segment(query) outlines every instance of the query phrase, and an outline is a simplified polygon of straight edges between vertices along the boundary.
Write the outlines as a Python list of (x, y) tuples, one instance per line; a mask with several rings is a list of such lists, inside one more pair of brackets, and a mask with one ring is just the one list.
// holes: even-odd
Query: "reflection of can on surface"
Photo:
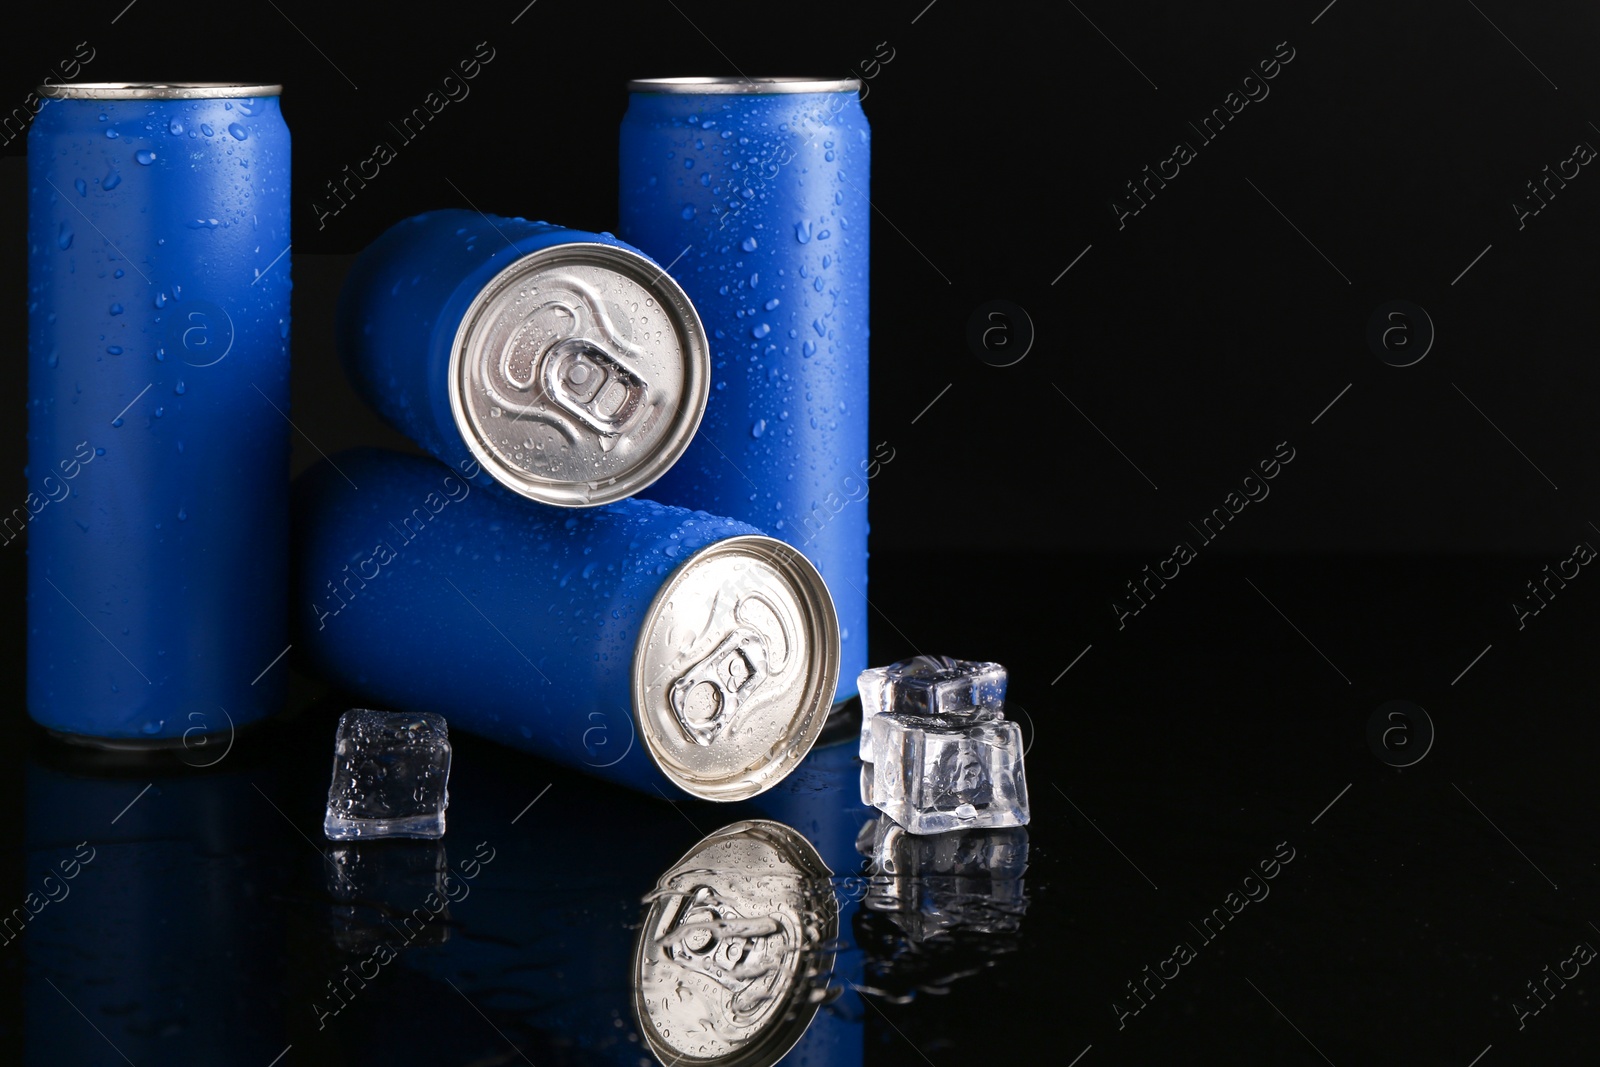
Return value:
[(867, 668), (867, 482), (879, 468), (868, 447), (868, 222), (869, 131), (854, 80), (698, 78), (635, 81), (621, 133), (620, 234), (672, 267), (713, 337), (716, 383), (699, 435), (680, 463), (651, 491), (654, 498), (748, 521), (801, 549), (823, 574), (839, 609), (843, 647), (841, 697), (851, 694), (859, 671)]
[(18, 771), (20, 810), (12, 809), (26, 836), (16, 848), (20, 880), (0, 924), (0, 941), (18, 975), (21, 1033), (8, 1040), (15, 1064), (165, 1064), (268, 1063), (285, 1045), (283, 1030), (306, 1009), (290, 995), (295, 974), (281, 901), (299, 899), (290, 848), (307, 846), (261, 798), (285, 796), (283, 762), (259, 746), (242, 746), (220, 761), (193, 734), (189, 746), (157, 754), (105, 752), (41, 742)]
[(74, 85), (51, 88), (29, 134), (29, 497), (5, 522), (7, 541), (29, 527), (28, 707), (35, 720), (60, 734), (124, 743), (174, 743), (200, 719), (243, 724), (272, 713), (282, 702), (284, 673), (260, 674), (287, 645), (286, 631), (290, 145), (275, 85)]
[(633, 981), (635, 1016), (651, 1050), (662, 1064), (716, 1064), (720, 1067), (766, 1067), (779, 1061), (800, 1040), (818, 1010), (831, 959), (823, 949), (837, 937), (838, 917), (828, 869), (811, 844), (793, 829), (776, 822), (754, 820), (734, 823), (707, 836), (661, 877), (647, 901), (648, 907), (636, 944)]
[(337, 333), (345, 368), (357, 391), (390, 422), (434, 455), (452, 464), (474, 458), (494, 480), (535, 501), (570, 507), (598, 505), (629, 496), (653, 482), (682, 454), (700, 421), (709, 387), (709, 361), (702, 323), (680, 288), (653, 261), (611, 236), (463, 210), (443, 210), (409, 218), (390, 228), (357, 259), (341, 295)]
[(295, 614), (304, 647), (323, 674), (361, 695), (398, 709), (441, 713), (462, 728), (641, 789), (673, 783), (692, 795), (718, 800), (740, 800), (773, 786), (802, 760), (822, 728), (838, 673), (837, 621), (826, 588), (805, 557), (744, 523), (635, 499), (572, 513), (530, 507), (497, 487), (461, 477), (430, 460), (369, 449), (344, 453), (302, 475), (295, 496), (297, 566)]

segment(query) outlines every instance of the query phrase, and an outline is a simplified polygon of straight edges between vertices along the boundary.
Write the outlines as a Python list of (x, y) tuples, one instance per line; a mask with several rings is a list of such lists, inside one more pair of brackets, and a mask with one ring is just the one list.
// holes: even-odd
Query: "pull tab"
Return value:
[(710, 653), (672, 683), (669, 692), (669, 700), (674, 713), (688, 738), (700, 745), (710, 745), (726, 730), (740, 707), (770, 676), (768, 638), (750, 626), (738, 625), (721, 640)]
[(604, 437), (621, 435), (635, 419), (643, 406), (648, 387), (642, 378), (592, 341), (579, 337), (569, 337), (550, 347), (543, 359), (544, 390), (555, 403), (587, 427)]

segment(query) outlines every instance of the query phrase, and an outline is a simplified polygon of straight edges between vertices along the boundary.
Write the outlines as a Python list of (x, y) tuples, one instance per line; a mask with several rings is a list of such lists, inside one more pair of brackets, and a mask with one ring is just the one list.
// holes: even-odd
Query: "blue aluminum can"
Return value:
[(5, 520), (6, 542), (29, 530), (27, 706), (34, 719), (62, 736), (108, 744), (175, 744), (202, 723), (242, 725), (275, 712), (284, 699), (285, 673), (266, 670), (287, 647), (290, 141), (274, 85), (76, 84), (50, 89), (29, 134), (29, 495)]
[(452, 725), (646, 791), (676, 787), (705, 799), (737, 801), (771, 788), (801, 761), (822, 728), (838, 678), (838, 621), (820, 575), (799, 553), (746, 523), (635, 499), (575, 512), (533, 507), (486, 479), (471, 460), (459, 473), (424, 458), (363, 448), (341, 454), (301, 475), (295, 491), (295, 619), (311, 664), (329, 679), (367, 700), (393, 709), (442, 713)]
[(635, 81), (621, 132), (620, 235), (672, 267), (712, 336), (715, 385), (699, 434), (683, 460), (651, 490), (657, 500), (746, 520), (800, 549), (821, 571), (839, 611), (843, 648), (840, 698), (854, 694), (856, 674), (867, 667), (867, 483), (883, 458), (868, 450), (868, 265), (870, 136), (855, 80), (679, 78)]
[(355, 261), (341, 294), (337, 326), (342, 361), (354, 388), (392, 425), (449, 465), (474, 459), (493, 479), (529, 499), (565, 507), (593, 506), (630, 496), (658, 478), (687, 448), (704, 410), (709, 384), (709, 355), (702, 324), (682, 290), (657, 264), (613, 236), (464, 210), (443, 210), (408, 218), (387, 230)]

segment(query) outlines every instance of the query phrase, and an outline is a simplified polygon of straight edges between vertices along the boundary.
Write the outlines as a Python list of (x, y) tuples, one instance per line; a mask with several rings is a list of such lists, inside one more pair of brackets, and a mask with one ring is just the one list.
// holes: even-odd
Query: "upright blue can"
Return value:
[(715, 385), (698, 437), (681, 462), (652, 489), (654, 499), (750, 521), (801, 550), (823, 574), (839, 611), (842, 640), (841, 697), (854, 693), (856, 675), (867, 666), (867, 484), (883, 463), (887, 444), (868, 450), (868, 269), (870, 136), (856, 80), (671, 78), (630, 82), (630, 104), (621, 129), (620, 235), (672, 267), (712, 336)]
[(392, 226), (358, 257), (341, 293), (337, 329), (342, 361), (356, 391), (395, 427), (447, 464), (475, 460), (495, 481), (532, 500), (564, 507), (594, 506), (632, 495), (659, 477), (687, 448), (704, 410), (709, 387), (709, 355), (704, 330), (689, 299), (659, 265), (609, 234), (583, 232), (543, 223), (452, 209), (421, 214)]
[(284, 671), (268, 669), (287, 648), (290, 142), (275, 86), (204, 84), (77, 84), (50, 88), (29, 134), (29, 495), (4, 521), (6, 543), (29, 531), (27, 707), (35, 720), (63, 737), (113, 745), (175, 742), (198, 729), (224, 729), (272, 714), (285, 697)]
[(769, 789), (799, 764), (822, 729), (838, 678), (838, 624), (825, 584), (803, 556), (746, 523), (633, 498), (576, 512), (534, 507), (485, 479), (471, 460), (458, 472), (422, 457), (361, 448), (340, 454), (301, 475), (294, 491), (297, 643), (322, 675), (378, 706), (443, 714), (454, 726), (648, 792), (673, 787), (706, 799), (735, 802)]

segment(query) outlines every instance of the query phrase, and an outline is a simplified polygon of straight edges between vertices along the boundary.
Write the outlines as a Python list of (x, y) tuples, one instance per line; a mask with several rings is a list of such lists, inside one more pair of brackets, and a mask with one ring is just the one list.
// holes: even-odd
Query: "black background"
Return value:
[[(321, 449), (401, 441), (350, 398), (331, 350), (331, 304), (351, 255), (399, 217), (468, 198), (481, 210), (610, 229), (616, 218), (616, 141), (629, 77), (671, 74), (847, 74), (890, 47), (864, 102), (874, 133), (872, 435), (897, 451), (872, 488), (874, 662), (921, 650), (1002, 659), (1013, 668), (1013, 698), (1038, 721), (1030, 908), (1018, 947), (982, 973), (869, 1018), (868, 1063), (953, 1063), (959, 1058), (1034, 1053), (1098, 1062), (1455, 1063), (1570, 1063), (1595, 1046), (1588, 972), (1522, 1032), (1508, 1002), (1581, 939), (1600, 944), (1593, 817), (1595, 595), (1581, 576), (1521, 629), (1510, 603), (1579, 541), (1597, 539), (1593, 262), (1600, 184), (1587, 167), (1521, 228), (1512, 203), (1581, 141), (1600, 146), (1599, 10), (1582, 3), (1045, 4), (954, 0), (786, 5), (670, 0), (625, 3), (250, 5), (102, 1), (13, 12), (0, 42), (0, 113), (87, 41), (96, 54), (78, 78), (279, 81), (295, 149), (294, 416)], [(1302, 848), (1258, 920), (1119, 1033), (1109, 1002), (1280, 839)], [(0, 421), (0, 486), (23, 501), (26, 188), (21, 139), (0, 147), (0, 292), (13, 419)], [(1297, 457), (1181, 577), (1120, 629), (1112, 600), (1285, 440)], [(319, 228), (315, 200), (483, 40), (496, 58), (347, 208)], [(282, 765), (287, 813), (315, 832), (324, 741), (315, 710), (268, 737), (256, 765)], [(1439, 736), (1426, 758), (1401, 772), (1383, 764), (1365, 740), (1369, 714), (1391, 698), (1426, 706)], [(968, 346), (968, 318), (994, 298), (1026, 308), (1037, 336), (1021, 363), (993, 368)], [(676, 829), (694, 842), (671, 810), (566, 777), (560, 818)], [(1396, 299), (1424, 307), (1437, 334), (1425, 360), (1394, 368), (1368, 345), (1369, 319)], [(1283, 42), (1295, 55), (1210, 145), (1189, 130)], [(1199, 156), (1120, 229), (1113, 201), (1183, 139)], [(24, 976), (24, 944), (0, 948), (8, 1035), (45, 990)], [(291, 837), (280, 851), (298, 886), (269, 892), (276, 913), (293, 913), (316, 891), (316, 859)], [(442, 1062), (498, 1062), (491, 1034), (476, 1049), (418, 1036), (415, 1048)], [(21, 773), (48, 758), (11, 748), (0, 810), (25, 811)], [(17, 636), (22, 634), (22, 542), (0, 549)], [(584, 1061), (498, 1017), (544, 1063)], [(6, 650), (16, 724), (22, 722), (22, 643)], [(364, 1061), (301, 1042), (285, 1063)], [(26, 892), (16, 847), (3, 885)], [(316, 457), (297, 436), (296, 467)]]
[[(522, 4), (253, 6), (248, 13), (164, 0), (139, 0), (127, 12), (42, 9), (2, 43), (4, 107), (22, 106), (31, 86), (88, 43), (95, 55), (78, 80), (146, 76), (279, 82), (295, 145), (295, 400), (303, 428), (326, 450), (390, 436), (325, 398), (343, 388), (329, 348), (328, 302), (350, 256), (398, 218), (441, 205), (552, 219), (577, 228), (610, 229), (616, 220), (616, 143), (627, 78), (665, 72), (874, 74), (864, 104), (874, 130), (873, 434), (897, 449), (873, 505), (875, 548), (1165, 549), (1280, 440), (1305, 456), (1264, 508), (1229, 534), (1229, 549), (1284, 551), (1563, 551), (1600, 511), (1586, 456), (1591, 370), (1586, 241), (1600, 210), (1583, 172), (1520, 229), (1512, 200), (1583, 140), (1600, 145), (1591, 50), (1600, 15), (1578, 2), (1481, 12), (1468, 3), (1384, 5), (1343, 0), (1323, 15), (1280, 4), (1106, 6), (938, 3), (763, 5), (665, 0), (613, 6), (546, 0)], [(486, 40), (496, 58), (338, 214), (318, 217), (327, 190)], [(1038, 335), (1023, 362), (1000, 370), (977, 360), (965, 340), (968, 316), (992, 298), (1025, 307)], [(1394, 369), (1375, 357), (1366, 340), (1368, 317), (1394, 299), (1426, 308), (1438, 337), (1421, 364)], [(20, 138), (0, 149), (14, 240), (6, 244), (11, 338), (21, 352), (24, 185)], [(1190, 130), (1282, 43), (1294, 56), (1211, 144)], [(1199, 156), (1120, 229), (1111, 203), (1184, 139)], [(933, 522), (927, 498), (938, 490), (971, 502), (962, 516)], [(1309, 423), (1348, 384), (1353, 388), (1315, 428)], [(21, 455), (20, 420), (4, 444)]]

